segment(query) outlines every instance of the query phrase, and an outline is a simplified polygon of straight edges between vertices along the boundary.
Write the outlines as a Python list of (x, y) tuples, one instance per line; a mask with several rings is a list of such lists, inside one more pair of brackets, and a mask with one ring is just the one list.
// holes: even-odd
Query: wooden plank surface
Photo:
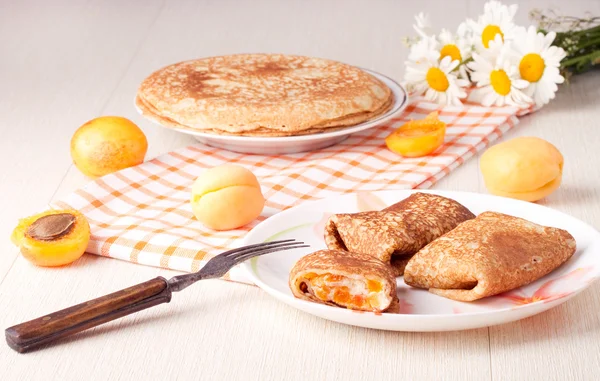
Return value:
[[(0, 62), (0, 109), (2, 189), (0, 233), (6, 238), (18, 218), (42, 208), (47, 202), (73, 190), (89, 181), (70, 165), (68, 146), (71, 134), (83, 122), (100, 115), (123, 115), (137, 122), (149, 137), (149, 158), (193, 142), (192, 138), (154, 127), (136, 114), (132, 105), (136, 87), (147, 74), (166, 64), (194, 57), (253, 51), (294, 53), (327, 57), (376, 70), (400, 80), (407, 51), (399, 40), (412, 32), (412, 15), (423, 9), (430, 12), (435, 25), (450, 27), (480, 11), (483, 1), (452, 1), (433, 0), (416, 2), (369, 1), (166, 1), (12, 2), (0, 0), (0, 50), (4, 58)], [(315, 318), (273, 300), (257, 288), (221, 281), (205, 281), (175, 296), (172, 302), (84, 333), (58, 346), (21, 356), (0, 345), (0, 379), (150, 379), (303, 380), (307, 379), (530, 380), (600, 379), (600, 285), (596, 285), (570, 301), (546, 313), (518, 322), (496, 327), (453, 333), (392, 333), (345, 326)], [(600, 162), (597, 100), (600, 95), (600, 77), (595, 72), (576, 79), (570, 86), (562, 88), (557, 99), (548, 107), (522, 121), (506, 138), (536, 134), (556, 144), (566, 157), (564, 185), (544, 203), (600, 227)], [(88, 255), (73, 265), (62, 269), (40, 269), (23, 260), (6, 239), (0, 242), (0, 284), (1, 328), (161, 275), (167, 277), (176, 273)], [(434, 188), (485, 192), (475, 157), (437, 184)], [(600, 14), (598, 1), (569, 1), (569, 14), (581, 14), (585, 9)], [(522, 1), (518, 21), (525, 22), (529, 8), (559, 5), (559, 1)]]

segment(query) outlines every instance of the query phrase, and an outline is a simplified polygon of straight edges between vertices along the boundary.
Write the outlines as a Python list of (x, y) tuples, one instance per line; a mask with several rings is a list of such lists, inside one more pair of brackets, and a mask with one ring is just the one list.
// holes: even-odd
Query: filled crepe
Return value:
[(402, 275), (407, 262), (416, 252), (435, 239), (453, 229), (462, 222), (475, 217), (468, 209), (456, 201), (437, 195), (425, 193), (415, 193), (407, 198), (381, 211), (374, 211), (349, 214), (337, 214), (330, 217), (325, 228), (325, 240), (328, 248), (334, 250), (344, 250), (371, 255), (393, 266), (396, 277)]
[(392, 306), (397, 305), (396, 284), (394, 275), (390, 267), (383, 262), (369, 255), (332, 250), (321, 250), (303, 257), (298, 261), (290, 272), (289, 285), (294, 296), (298, 298), (319, 303), (356, 310), (379, 312), (389, 311)]
[(405, 269), (404, 279), (407, 284), (416, 287), (427, 289), (435, 294), (459, 301), (471, 301), (508, 291), (527, 284), (547, 274), (561, 265), (573, 255), (576, 249), (576, 241), (566, 230), (542, 226), (523, 219), (494, 212), (484, 212), (474, 219), (464, 222), (450, 232), (434, 241), (418, 252), (409, 262)]

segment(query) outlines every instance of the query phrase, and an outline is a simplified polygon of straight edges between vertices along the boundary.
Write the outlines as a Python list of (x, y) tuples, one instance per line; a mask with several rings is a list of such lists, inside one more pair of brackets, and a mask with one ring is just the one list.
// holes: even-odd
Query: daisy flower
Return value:
[(564, 78), (559, 71), (560, 61), (567, 55), (561, 47), (551, 46), (557, 33), (551, 32), (545, 35), (537, 32), (535, 26), (531, 26), (527, 29), (523, 28), (518, 28), (515, 40), (512, 44), (517, 55), (517, 59), (520, 78), (529, 82), (529, 86), (525, 89), (525, 93), (535, 101), (536, 106), (541, 106), (546, 104), (555, 97), (555, 93), (558, 89), (557, 84), (564, 83)]
[(521, 107), (527, 106), (531, 102), (531, 98), (522, 91), (530, 84), (526, 80), (520, 79), (517, 67), (511, 59), (515, 55), (511, 48), (510, 43), (502, 43), (501, 37), (497, 36), (495, 40), (490, 42), (490, 51), (497, 53), (494, 58), (488, 53), (487, 57), (473, 52), (473, 61), (468, 64), (471, 74), (471, 78), (476, 83), (477, 89), (471, 92), (470, 99), (485, 106), (492, 106), (490, 105), (503, 106), (506, 104)]
[(437, 47), (438, 44), (434, 35), (429, 37), (423, 37), (416, 43), (411, 46), (408, 58), (409, 60), (417, 63), (423, 60), (428, 60), (433, 61), (439, 59), (440, 53)]
[(443, 29), (442, 30), (438, 37), (437, 49), (439, 49), (439, 58), (440, 60), (447, 56), (451, 57), (452, 61), (457, 60), (460, 64), (458, 67), (458, 77), (464, 79), (468, 79), (466, 67), (463, 63), (471, 58), (473, 47), (472, 43), (465, 30), (461, 30), (463, 23), (459, 28), (458, 32), (454, 35), (447, 30)]
[(518, 8), (517, 4), (507, 6), (498, 1), (492, 0), (484, 4), (484, 13), (480, 16), (476, 22), (472, 20), (468, 20), (474, 34), (476, 48), (480, 52), (489, 48), (489, 43), (494, 40), (498, 34), (503, 41), (508, 41), (513, 40), (516, 26), (513, 22), (514, 16)]
[(468, 44), (473, 46), (474, 41), (474, 37), (473, 30), (469, 24), (470, 23), (469, 19), (465, 22), (461, 22), (458, 27), (457, 30), (457, 36)]
[(443, 29), (438, 37), (440, 55), (439, 59), (443, 59), (444, 57), (449, 56), (454, 60), (458, 60), (460, 62), (464, 61), (471, 57), (471, 47), (466, 39), (462, 38), (458, 35), (454, 35), (447, 30)]
[(432, 25), (429, 18), (428, 14), (421, 12), (415, 16), (416, 25), (413, 25), (413, 27), (418, 34), (423, 38), (431, 37), (432, 33)]
[(406, 64), (405, 82), (409, 91), (413, 91), (417, 95), (425, 94), (427, 100), (434, 101), (440, 104), (453, 105), (458, 106), (462, 105), (460, 99), (466, 97), (466, 92), (463, 88), (468, 85), (468, 81), (462, 79), (458, 79), (452, 71), (458, 66), (459, 61), (451, 59), (448, 55), (441, 60), (436, 60), (423, 59), (416, 61), (408, 60)]

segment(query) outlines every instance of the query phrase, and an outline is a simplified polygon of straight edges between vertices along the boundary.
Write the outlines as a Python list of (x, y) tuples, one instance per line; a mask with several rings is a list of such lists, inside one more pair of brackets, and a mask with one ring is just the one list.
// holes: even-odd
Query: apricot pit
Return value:
[(31, 224), (27, 230), (27, 235), (36, 240), (51, 241), (59, 238), (69, 233), (71, 230), (77, 218), (73, 214), (67, 213), (60, 213), (58, 214), (52, 214), (41, 217)]
[(82, 256), (86, 249), (90, 238), (90, 229), (87, 219), (79, 212), (75, 210), (51, 210), (29, 217), (20, 220), (18, 225), (13, 231), (11, 239), (14, 244), (19, 247), (22, 254), (26, 259), (38, 266), (60, 266), (68, 264)]

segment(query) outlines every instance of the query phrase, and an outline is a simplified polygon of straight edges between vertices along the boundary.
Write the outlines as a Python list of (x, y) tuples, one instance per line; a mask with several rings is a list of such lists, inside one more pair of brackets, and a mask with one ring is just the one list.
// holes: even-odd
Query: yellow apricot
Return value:
[(90, 229), (87, 219), (79, 212), (75, 210), (50, 210), (21, 219), (11, 235), (11, 241), (20, 248), (22, 255), (35, 265), (51, 267), (69, 264), (81, 257), (86, 250), (90, 237)]
[(527, 201), (537, 201), (547, 196), (556, 190), (561, 184), (564, 159), (562, 155), (555, 146), (545, 140), (535, 137), (520, 137), (496, 145), (488, 149), (482, 156), (480, 160), (480, 167), (486, 187), (493, 194), (505, 197), (509, 197)]
[(77, 130), (71, 140), (71, 156), (76, 167), (84, 174), (92, 178), (102, 176), (126, 168), (137, 165), (143, 162), (146, 154), (148, 145), (146, 137), (140, 128), (128, 119), (116, 116), (105, 116), (88, 121)]
[(193, 185), (191, 195), (191, 207), (196, 218), (206, 226), (215, 230), (231, 230), (247, 224), (259, 216), (263, 209), (265, 201), (257, 179), (252, 172), (240, 166), (234, 165), (222, 165), (207, 170), (198, 177)]

